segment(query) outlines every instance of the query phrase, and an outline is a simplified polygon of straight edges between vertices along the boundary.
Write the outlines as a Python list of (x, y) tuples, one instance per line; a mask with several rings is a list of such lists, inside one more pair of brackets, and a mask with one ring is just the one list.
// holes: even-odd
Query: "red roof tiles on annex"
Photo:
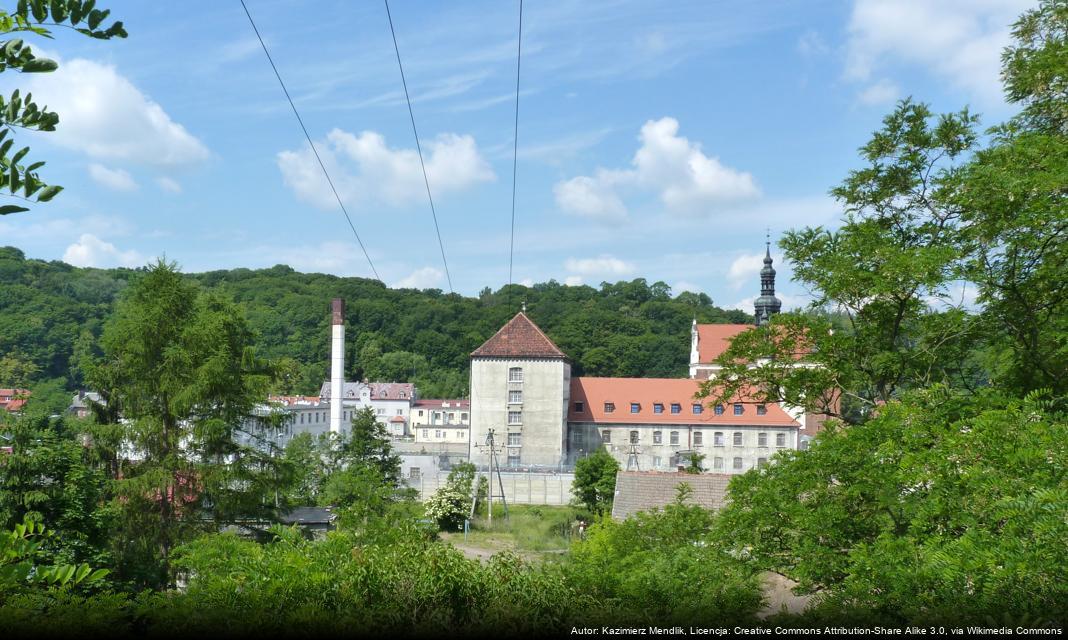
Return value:
[[(757, 415), (756, 401), (749, 398), (742, 398), (744, 410), (742, 416), (734, 415), (732, 406), (727, 405), (722, 415), (716, 415), (712, 407), (706, 404), (707, 400), (695, 400), (694, 395), (698, 390), (700, 381), (688, 379), (646, 378), (610, 378), (576, 377), (571, 380), (571, 403), (568, 414), (568, 422), (579, 422), (642, 424), (686, 424), (775, 426), (796, 427), (801, 426), (775, 403), (766, 404), (767, 414)], [(671, 414), (671, 403), (681, 404), (681, 413)], [(693, 414), (692, 404), (701, 404), (703, 408), (701, 414)], [(639, 403), (640, 413), (631, 413), (631, 403)], [(604, 403), (612, 403), (616, 408), (610, 413), (605, 411)], [(663, 404), (663, 413), (654, 413), (654, 404)], [(583, 412), (575, 411), (575, 402), (583, 402)]]
[(752, 324), (698, 324), (697, 328), (698, 334), (698, 359), (700, 364), (706, 364), (711, 363), (729, 347), (730, 339), (746, 330), (754, 328)]
[[(471, 400), (459, 399), (420, 399), (413, 402), (413, 407), (447, 409), (469, 409), (471, 404)], [(450, 406), (445, 406), (446, 402)]]
[(525, 313), (520, 312), (507, 323), (493, 336), (477, 349), (471, 353), (471, 357), (496, 357), (513, 358), (532, 357), (562, 359), (568, 358)]

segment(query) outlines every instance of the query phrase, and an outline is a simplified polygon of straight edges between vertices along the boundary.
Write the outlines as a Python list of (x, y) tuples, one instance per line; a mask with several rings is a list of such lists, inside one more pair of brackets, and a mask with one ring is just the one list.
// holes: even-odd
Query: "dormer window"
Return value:
[(761, 404), (756, 406), (757, 415), (766, 415), (767, 413), (767, 409), (766, 405)]
[(654, 403), (654, 413), (658, 414), (662, 414), (664, 410), (664, 405), (661, 403)]
[(640, 413), (641, 407), (640, 403), (631, 403), (630, 406), (630, 411), (633, 415), (634, 414)]
[(575, 412), (579, 412), (580, 413), (584, 411), (584, 402), (579, 401), (581, 402), (575, 402), (574, 404), (574, 408)]
[(681, 413), (681, 405), (678, 403), (672, 403), (671, 406), (671, 413), (673, 414), (677, 414)]
[(724, 411), (724, 408), (722, 404), (717, 404), (714, 408), (714, 414), (718, 416), (719, 415), (723, 415)]
[(733, 406), (733, 411), (734, 415), (743, 415), (744, 411), (743, 405), (740, 403), (735, 403)]
[(604, 412), (607, 413), (613, 413), (615, 409), (614, 403), (610, 402), (605, 402), (604, 405)]

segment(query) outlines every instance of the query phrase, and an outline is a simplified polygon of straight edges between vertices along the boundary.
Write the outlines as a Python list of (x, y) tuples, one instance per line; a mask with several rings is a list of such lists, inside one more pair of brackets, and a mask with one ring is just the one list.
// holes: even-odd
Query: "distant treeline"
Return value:
[[(682, 376), (687, 372), (690, 321), (715, 323), (752, 322), (750, 314), (716, 307), (707, 295), (684, 292), (673, 295), (668, 284), (641, 279), (592, 286), (566, 286), (552, 280), (532, 286), (510, 285), (493, 291), (485, 287), (476, 298), (436, 290), (390, 289), (371, 279), (300, 273), (282, 264), (265, 270), (235, 269), (185, 275), (204, 289), (240, 304), (258, 335), (259, 354), (279, 361), (285, 374), (276, 391), (290, 393), (316, 393), (327, 372), (329, 353), (329, 303), (334, 296), (346, 299), (346, 377), (416, 382), (424, 397), (454, 397), (468, 394), (468, 354), (497, 331), (525, 303), (530, 317), (572, 358), (574, 374), (609, 376)], [(103, 324), (123, 290), (142, 270), (77, 268), (58, 261), (29, 260), (15, 247), (0, 247), (0, 386), (26, 386), (55, 401), (83, 384), (80, 362), (98, 351), (97, 342)]]

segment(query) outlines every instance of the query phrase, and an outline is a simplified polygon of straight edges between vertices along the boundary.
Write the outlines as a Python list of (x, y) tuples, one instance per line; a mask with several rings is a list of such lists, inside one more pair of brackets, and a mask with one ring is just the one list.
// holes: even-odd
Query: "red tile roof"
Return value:
[(401, 423), (406, 422), (404, 418), (400, 416), (393, 416), (390, 420), (391, 423)]
[[(700, 381), (690, 379), (610, 378), (574, 377), (571, 382), (571, 403), (568, 414), (568, 421), (577, 422), (645, 424), (683, 424), (801, 426), (775, 403), (766, 404), (766, 415), (757, 415), (756, 400), (746, 397), (741, 398), (744, 414), (739, 416), (734, 415), (732, 406), (726, 406), (722, 415), (716, 415), (712, 407), (707, 405), (705, 400), (695, 400), (694, 395), (698, 390)], [(692, 404), (703, 404), (702, 414), (693, 414)], [(681, 404), (681, 413), (671, 413), (671, 403)], [(640, 413), (631, 413), (631, 403), (640, 403)], [(611, 414), (605, 411), (605, 403), (613, 403), (615, 407)], [(662, 413), (655, 413), (654, 405), (660, 403), (663, 407)], [(583, 411), (576, 411), (575, 402), (583, 402)]]
[(730, 339), (746, 330), (754, 328), (752, 324), (698, 324), (697, 328), (698, 334), (698, 363), (703, 364), (711, 363), (728, 348)]
[(383, 383), (374, 382), (369, 383), (370, 389), (370, 398), (373, 400), (409, 400), (413, 398), (414, 394), (414, 385), (411, 383)]
[[(446, 399), (421, 399), (415, 401), (413, 404), (414, 407), (422, 407), (444, 409), (469, 409), (472, 401), (460, 399), (456, 400)], [(449, 406), (444, 406), (447, 402)]]
[(31, 393), (29, 390), (23, 389), (4, 388), (6, 389), (0, 389), (0, 409), (5, 409), (12, 412), (18, 411), (22, 409)]
[(568, 357), (521, 311), (493, 336), (471, 354), (472, 357), (502, 357), (513, 358), (530, 357), (564, 359)]

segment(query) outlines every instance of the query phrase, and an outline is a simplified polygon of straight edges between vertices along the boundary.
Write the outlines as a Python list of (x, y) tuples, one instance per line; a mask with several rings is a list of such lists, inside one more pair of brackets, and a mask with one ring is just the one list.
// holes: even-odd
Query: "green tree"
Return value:
[(616, 476), (620, 468), (618, 461), (602, 448), (576, 462), (572, 491), (578, 500), (591, 511), (597, 514), (603, 514), (611, 509), (614, 496)]
[[(0, 186), (9, 189), (9, 197), (30, 202), (47, 202), (56, 196), (63, 188), (57, 185), (48, 185), (40, 179), (37, 172), (46, 162), (22, 163), (31, 150), (25, 146), (9, 156), (14, 144), (14, 128), (43, 132), (54, 131), (59, 121), (59, 115), (35, 104), (30, 93), (22, 96), (17, 88), (6, 101), (0, 96)], [(127, 34), (121, 22), (115, 22), (105, 28), (101, 28), (111, 11), (95, 9), (95, 0), (20, 0), (14, 13), (0, 10), (0, 37), (12, 34), (28, 34), (51, 38), (50, 31), (45, 27), (65, 27), (96, 39), (125, 38)], [(20, 38), (0, 40), (0, 72), (10, 69), (23, 73), (54, 72), (59, 67), (55, 61), (35, 55), (31, 47)], [(29, 211), (27, 207), (11, 204), (0, 205), (0, 215)]]
[[(196, 287), (184, 281), (174, 265), (159, 261), (129, 288), (100, 337), (104, 356), (90, 371), (90, 382), (118, 406), (127, 424), (123, 437), (139, 454), (127, 464), (117, 484), (123, 510), (122, 533), (117, 542), (144, 572), (135, 578), (156, 585), (169, 581), (169, 558), (175, 545), (208, 525), (203, 516), (205, 508), (218, 521), (226, 522), (269, 510), (274, 487), (267, 481), (272, 474), (264, 473), (271, 460), (254, 449), (238, 445), (233, 432), (251, 416), (254, 405), (261, 400), (271, 379), (271, 370), (252, 350), (253, 334), (240, 311), (217, 297), (200, 293)], [(125, 577), (135, 569), (123, 566)]]
[(345, 462), (349, 465), (366, 466), (374, 469), (382, 479), (394, 487), (399, 486), (401, 471), (401, 459), (393, 452), (389, 436), (383, 424), (379, 422), (372, 408), (366, 407), (353, 413), (351, 424), (351, 433), (347, 438), (342, 440), (341, 449)]

